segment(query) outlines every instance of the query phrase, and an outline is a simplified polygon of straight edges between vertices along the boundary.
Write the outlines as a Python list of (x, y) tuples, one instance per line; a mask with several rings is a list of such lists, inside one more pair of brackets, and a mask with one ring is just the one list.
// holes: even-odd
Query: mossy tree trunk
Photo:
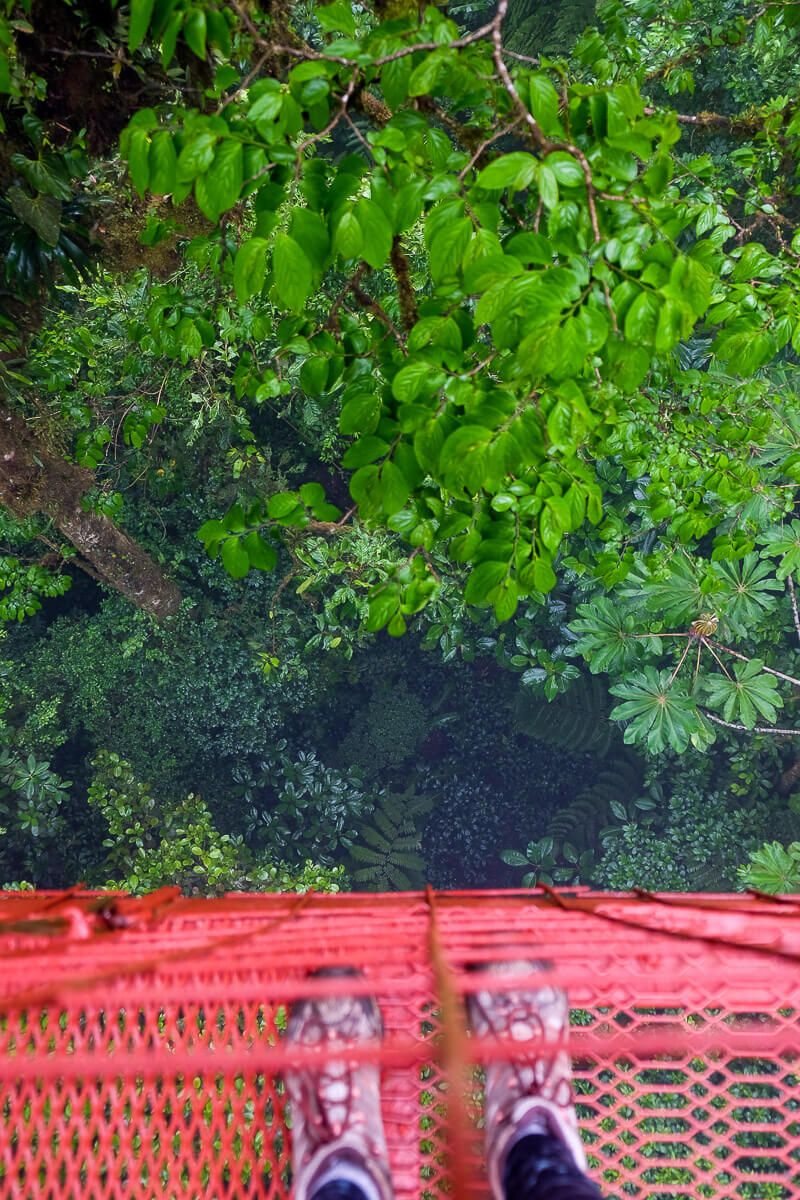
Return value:
[(136, 605), (159, 619), (174, 615), (181, 604), (181, 592), (149, 554), (105, 515), (85, 510), (81, 502), (94, 481), (94, 473), (69, 462), (50, 450), (19, 414), (3, 406), (0, 410), (0, 503), (18, 517), (28, 517), (38, 513), (50, 519), (59, 531), (75, 548), (88, 566), (89, 572), (102, 583), (119, 592)]

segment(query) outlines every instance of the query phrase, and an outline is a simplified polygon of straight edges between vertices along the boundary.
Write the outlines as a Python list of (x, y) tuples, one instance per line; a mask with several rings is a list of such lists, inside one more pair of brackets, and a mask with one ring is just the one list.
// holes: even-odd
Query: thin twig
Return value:
[(257, 77), (264, 66), (271, 56), (271, 50), (267, 50), (258, 60), (252, 69), (230, 95), (224, 98), (218, 107), (218, 112), (221, 112), (242, 93), (246, 91), (255, 78)]
[(800, 730), (776, 727), (753, 726), (751, 729), (744, 725), (726, 721), (707, 710), (701, 708), (699, 711), (702, 715), (715, 724), (738, 732), (757, 733), (764, 733), (785, 736), (800, 736)]
[(591, 166), (582, 150), (571, 142), (552, 140), (546, 137), (539, 124), (520, 97), (504, 59), (504, 49), (502, 41), (502, 25), (507, 13), (509, 0), (500, 0), (492, 26), (493, 58), (497, 72), (520, 117), (524, 120), (538, 149), (544, 153), (557, 149), (564, 150), (573, 156), (580, 165), (587, 190), (587, 202), (592, 230), (595, 244), (600, 243), (601, 239), (594, 184)]
[(513, 131), (519, 124), (521, 118), (517, 117), (514, 121), (504, 127), (483, 141), (477, 148), (467, 164), (459, 174), (458, 179), (462, 181), (479, 160), (489, 146), (499, 139)]
[(794, 622), (795, 627), (799, 640), (800, 638), (800, 614), (798, 611), (798, 605), (795, 587), (791, 572), (787, 576), (786, 580), (790, 596)]
[(516, 60), (536, 66), (539, 66), (540, 62), (539, 58), (519, 53), (504, 47), (503, 52), (506, 56), (512, 57)]
[(357, 300), (383, 324), (394, 338), (402, 350), (406, 353), (406, 340), (404, 335), (396, 326), (380, 304), (358, 285), (352, 289), (353, 294)]
[(702, 649), (703, 644), (707, 647), (727, 678), (730, 680), (733, 679), (722, 661), (716, 653), (713, 647), (704, 636), (699, 639), (699, 645)]
[(335, 113), (321, 131), (309, 136), (300, 143), (296, 149), (295, 172), (296, 178), (299, 178), (301, 171), (303, 154), (308, 147), (322, 140), (334, 130), (341, 120), (347, 117), (347, 107), (353, 95), (360, 72), (357, 68), (351, 76), (348, 86)]
[(526, 123), (537, 146), (542, 149), (550, 149), (550, 144), (535, 118), (521, 99), (503, 57), (504, 51), (502, 40), (502, 25), (507, 13), (509, 0), (501, 0), (491, 27), (491, 34), (493, 45), (493, 57), (498, 74), (520, 117)]
[(360, 282), (368, 270), (368, 264), (362, 261), (356, 269), (354, 274), (335, 299), (330, 310), (324, 327), (330, 329), (334, 329), (338, 328), (338, 312), (348, 295)]
[[(762, 669), (766, 672), (780, 678), (796, 687), (800, 688), (800, 680), (771, 667), (763, 664)], [(719, 643), (714, 643), (719, 650), (730, 654), (741, 661), (750, 662), (751, 658), (731, 648), (724, 646)], [(711, 644), (708, 639), (704, 639), (707, 645), (711, 648)]]

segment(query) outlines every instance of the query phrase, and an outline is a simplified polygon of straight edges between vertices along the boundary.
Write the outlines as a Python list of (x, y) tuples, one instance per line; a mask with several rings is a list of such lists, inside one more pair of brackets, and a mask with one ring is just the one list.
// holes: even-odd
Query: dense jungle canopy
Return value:
[(8, 886), (118, 885), (137, 891), (172, 882), (188, 890), (528, 886), (540, 881), (630, 888), (800, 890), (800, 510), (800, 2), (784, 0), (498, 0), (417, 5), (416, 0), (260, 4), (247, 0), (3, 0), (0, 4), (0, 236), (4, 262), (0, 304), (0, 876)]

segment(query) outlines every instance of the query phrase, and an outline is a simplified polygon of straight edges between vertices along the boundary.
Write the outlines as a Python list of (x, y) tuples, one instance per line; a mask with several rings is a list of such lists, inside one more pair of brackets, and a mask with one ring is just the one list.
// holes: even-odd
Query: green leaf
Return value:
[(177, 178), (182, 181), (191, 181), (208, 169), (213, 161), (215, 147), (218, 140), (218, 134), (212, 132), (204, 131), (194, 136), (183, 148), (178, 156), (177, 165)]
[(268, 516), (274, 520), (280, 520), (286, 517), (294, 511), (298, 505), (297, 495), (292, 492), (279, 492), (270, 497), (267, 507)]
[(722, 329), (710, 348), (733, 374), (750, 375), (766, 364), (774, 355), (777, 349), (775, 340), (767, 330), (754, 328), (749, 321), (733, 323), (728, 329)]
[(376, 632), (386, 626), (399, 610), (400, 602), (400, 590), (398, 585), (391, 581), (381, 585), (370, 594), (368, 606), (368, 616), (366, 624), (368, 632)]
[(538, 163), (532, 154), (524, 152), (514, 152), (496, 159), (480, 171), (476, 181), (477, 185), (488, 190), (501, 190), (509, 187), (512, 191), (519, 191), (529, 186), (536, 177)]
[(737, 661), (733, 663), (733, 677), (717, 674), (706, 677), (704, 683), (709, 705), (721, 708), (723, 717), (729, 721), (739, 721), (751, 730), (760, 715), (772, 724), (776, 720), (778, 708), (783, 707), (783, 701), (777, 689), (778, 685), (775, 677), (763, 671), (763, 661), (756, 659), (746, 662)]
[(507, 578), (500, 583), (494, 594), (493, 604), (495, 615), (498, 621), (503, 622), (511, 619), (517, 610), (519, 594), (517, 584), (513, 578)]
[(464, 597), (467, 603), (482, 606), (491, 603), (493, 599), (493, 593), (498, 586), (506, 577), (509, 571), (509, 563), (489, 560), (477, 565), (470, 574), (465, 587)]
[(511, 866), (522, 867), (526, 867), (530, 865), (526, 856), (519, 852), (514, 850), (506, 850), (501, 852), (500, 857), (502, 861)]
[(386, 216), (378, 204), (367, 198), (362, 198), (356, 206), (355, 214), (362, 233), (363, 245), (360, 252), (365, 261), (376, 270), (386, 263), (391, 250), (393, 235), (392, 229)]
[(541, 234), (533, 233), (520, 233), (512, 237), (505, 246), (506, 254), (511, 255), (525, 265), (535, 264), (548, 265), (552, 264), (555, 253), (552, 243)]
[(558, 115), (559, 111), (559, 97), (555, 87), (549, 78), (541, 73), (535, 73), (530, 76), (529, 87), (530, 107), (532, 113), (543, 132), (547, 135), (562, 133)]
[(361, 438), (348, 449), (342, 459), (342, 464), (345, 468), (354, 469), (375, 461), (386, 456), (390, 449), (390, 444), (380, 438), (373, 435), (368, 435)]
[(253, 530), (241, 540), (242, 548), (246, 551), (250, 567), (267, 571), (273, 570), (277, 563), (277, 553), (274, 547), (267, 542), (258, 531)]
[(171, 134), (161, 130), (154, 135), (150, 148), (150, 177), (149, 186), (151, 191), (157, 195), (165, 195), (170, 194), (175, 190), (177, 158)]
[(276, 237), (273, 253), (273, 269), (276, 291), (283, 306), (295, 312), (301, 312), (313, 289), (313, 281), (312, 266), (301, 247), (289, 235), (282, 233)]
[(573, 634), (579, 635), (576, 647), (589, 664), (592, 673), (626, 674), (639, 661), (646, 643), (636, 636), (640, 631), (640, 625), (632, 614), (626, 612), (620, 603), (601, 596), (592, 603), (585, 603), (577, 606), (578, 619), (573, 620), (569, 627)]
[(652, 293), (647, 291), (642, 291), (634, 300), (627, 312), (624, 324), (625, 335), (628, 340), (647, 345), (652, 345), (655, 341), (660, 309), (659, 299)]
[(472, 223), (467, 217), (449, 222), (444, 228), (437, 232), (429, 248), (431, 277), (435, 282), (454, 277), (460, 269), (463, 258), (472, 236)]
[(230, 576), (237, 579), (245, 577), (249, 571), (250, 563), (249, 557), (239, 537), (234, 536), (226, 539), (221, 546), (221, 557), (224, 567)]
[(355, 37), (356, 29), (356, 24), (351, 4), (343, 0), (335, 0), (335, 2), (316, 9), (316, 15), (322, 30), (326, 32), (339, 32), (344, 33), (351, 37)]
[(262, 290), (266, 276), (268, 243), (264, 238), (252, 237), (238, 248), (235, 260), (233, 276), (234, 288), (237, 297), (243, 304)]
[(337, 225), (333, 243), (335, 251), (341, 254), (344, 259), (352, 259), (361, 257), (364, 240), (360, 223), (354, 212), (345, 209)]
[(740, 877), (744, 885), (769, 894), (794, 893), (800, 891), (800, 842), (795, 842), (784, 848), (778, 841), (773, 841), (752, 852), (749, 863), (740, 870)]
[(149, 159), (150, 143), (150, 137), (144, 129), (137, 128), (132, 131), (128, 140), (127, 156), (129, 171), (136, 190), (140, 196), (144, 195), (148, 187), (150, 176), (150, 163)]
[(535, 588), (539, 591), (546, 594), (552, 590), (556, 585), (557, 579), (550, 563), (544, 558), (538, 557), (533, 564), (533, 580)]
[(412, 362), (400, 369), (396, 374), (392, 382), (392, 393), (395, 399), (403, 403), (410, 403), (423, 394), (430, 394), (431, 379), (442, 379), (441, 375), (432, 370), (431, 364), (423, 359)]
[(391, 460), (387, 460), (380, 466), (380, 484), (382, 509), (385, 515), (390, 515), (402, 509), (408, 500), (410, 493), (410, 489), (407, 481), (399, 466)]
[(737, 261), (731, 274), (731, 279), (735, 282), (753, 279), (768, 279), (781, 274), (784, 268), (780, 262), (759, 243), (751, 243), (744, 247)]
[(239, 142), (228, 139), (223, 141), (217, 146), (212, 163), (207, 172), (197, 178), (195, 185), (195, 194), (198, 205), (205, 216), (215, 224), (223, 213), (231, 208), (239, 201), (243, 180), (243, 145)]
[(558, 204), (559, 196), (558, 183), (555, 173), (552, 168), (540, 162), (537, 166), (537, 181), (540, 197), (546, 209), (551, 210)]
[(612, 694), (623, 699), (623, 703), (615, 706), (610, 715), (613, 719), (626, 722), (625, 743), (643, 742), (651, 753), (656, 754), (670, 747), (680, 754), (687, 748), (692, 735), (702, 724), (694, 699), (686, 693), (679, 681), (673, 681), (669, 670), (658, 671), (651, 667), (647, 667), (624, 683), (617, 684), (609, 688)]
[(413, 71), (408, 81), (407, 94), (412, 97), (416, 97), (428, 94), (434, 89), (440, 73), (451, 55), (443, 50), (438, 50), (426, 54), (422, 61)]
[(577, 160), (569, 153), (562, 151), (557, 151), (548, 155), (545, 160), (547, 167), (551, 170), (559, 184), (571, 188), (583, 186), (585, 182), (583, 170)]
[(17, 184), (10, 186), (6, 193), (6, 197), (16, 216), (32, 228), (43, 242), (52, 247), (57, 245), (61, 231), (62, 202), (58, 197), (40, 194), (32, 198)]
[(299, 375), (300, 386), (307, 395), (314, 396), (321, 396), (325, 392), (328, 382), (330, 367), (330, 360), (324, 355), (318, 355), (305, 360), (301, 367)]
[(154, 8), (155, 0), (131, 0), (130, 9), (130, 18), (128, 38), (128, 49), (132, 53), (142, 44), (149, 28)]
[(381, 409), (381, 403), (379, 395), (374, 391), (363, 390), (355, 393), (349, 397), (344, 405), (340, 416), (339, 425), (340, 432), (344, 434), (355, 434), (373, 432), (379, 420)]
[(186, 43), (198, 58), (205, 59), (206, 55), (207, 29), (207, 20), (205, 11), (198, 7), (192, 7), (188, 12), (184, 22), (183, 31)]

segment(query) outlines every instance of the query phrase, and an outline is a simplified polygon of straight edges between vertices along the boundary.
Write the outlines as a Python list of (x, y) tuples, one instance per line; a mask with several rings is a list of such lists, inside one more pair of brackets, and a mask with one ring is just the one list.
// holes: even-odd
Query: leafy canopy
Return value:
[[(264, 64), (241, 79), (228, 56), (230, 30), (214, 6), (178, 7), (166, 26), (147, 3), (132, 5), (131, 46), (150, 36), (168, 64), (180, 35), (197, 56), (216, 48), (215, 112), (182, 102), (136, 112), (121, 142), (136, 191), (194, 200), (207, 219), (223, 226), (239, 213), (237, 238), (222, 240), (210, 264), (242, 306), (266, 299), (283, 366), (299, 370), (312, 393), (337, 405), (355, 517), (396, 530), (411, 547), (408, 563), (371, 595), (369, 627), (398, 634), (438, 590), (430, 555), (435, 551), (467, 571), (466, 600), (508, 620), (522, 597), (550, 592), (564, 538), (603, 520), (605, 486), (596, 465), (648, 383), (682, 378), (680, 346), (702, 329), (716, 361), (730, 374), (752, 374), (800, 339), (799, 236), (770, 245), (735, 234), (709, 161), (686, 161), (676, 148), (682, 133), (678, 113), (645, 102), (640, 69), (626, 68), (619, 22), (624, 6), (608, 5), (606, 34), (588, 32), (569, 64), (512, 59), (503, 45), (507, 0), (501, 0), (490, 21), (466, 34), (438, 9), (389, 21), (357, 18), (339, 2), (320, 8), (318, 43), (279, 44), (257, 20), (236, 31), (237, 49)], [(234, 576), (275, 565), (272, 541), (283, 527), (344, 520), (321, 496), (301, 493), (252, 501), (203, 527), (201, 537)], [(697, 488), (682, 503), (683, 530), (700, 532), (707, 524), (703, 490)], [(203, 322), (189, 318), (183, 335), (187, 354), (202, 354)], [(793, 29), (791, 5), (757, 18)], [(790, 114), (781, 136), (792, 149), (800, 135), (800, 118)], [(628, 456), (655, 458), (644, 427)], [(694, 371), (695, 405), (703, 405), (703, 385)]]

